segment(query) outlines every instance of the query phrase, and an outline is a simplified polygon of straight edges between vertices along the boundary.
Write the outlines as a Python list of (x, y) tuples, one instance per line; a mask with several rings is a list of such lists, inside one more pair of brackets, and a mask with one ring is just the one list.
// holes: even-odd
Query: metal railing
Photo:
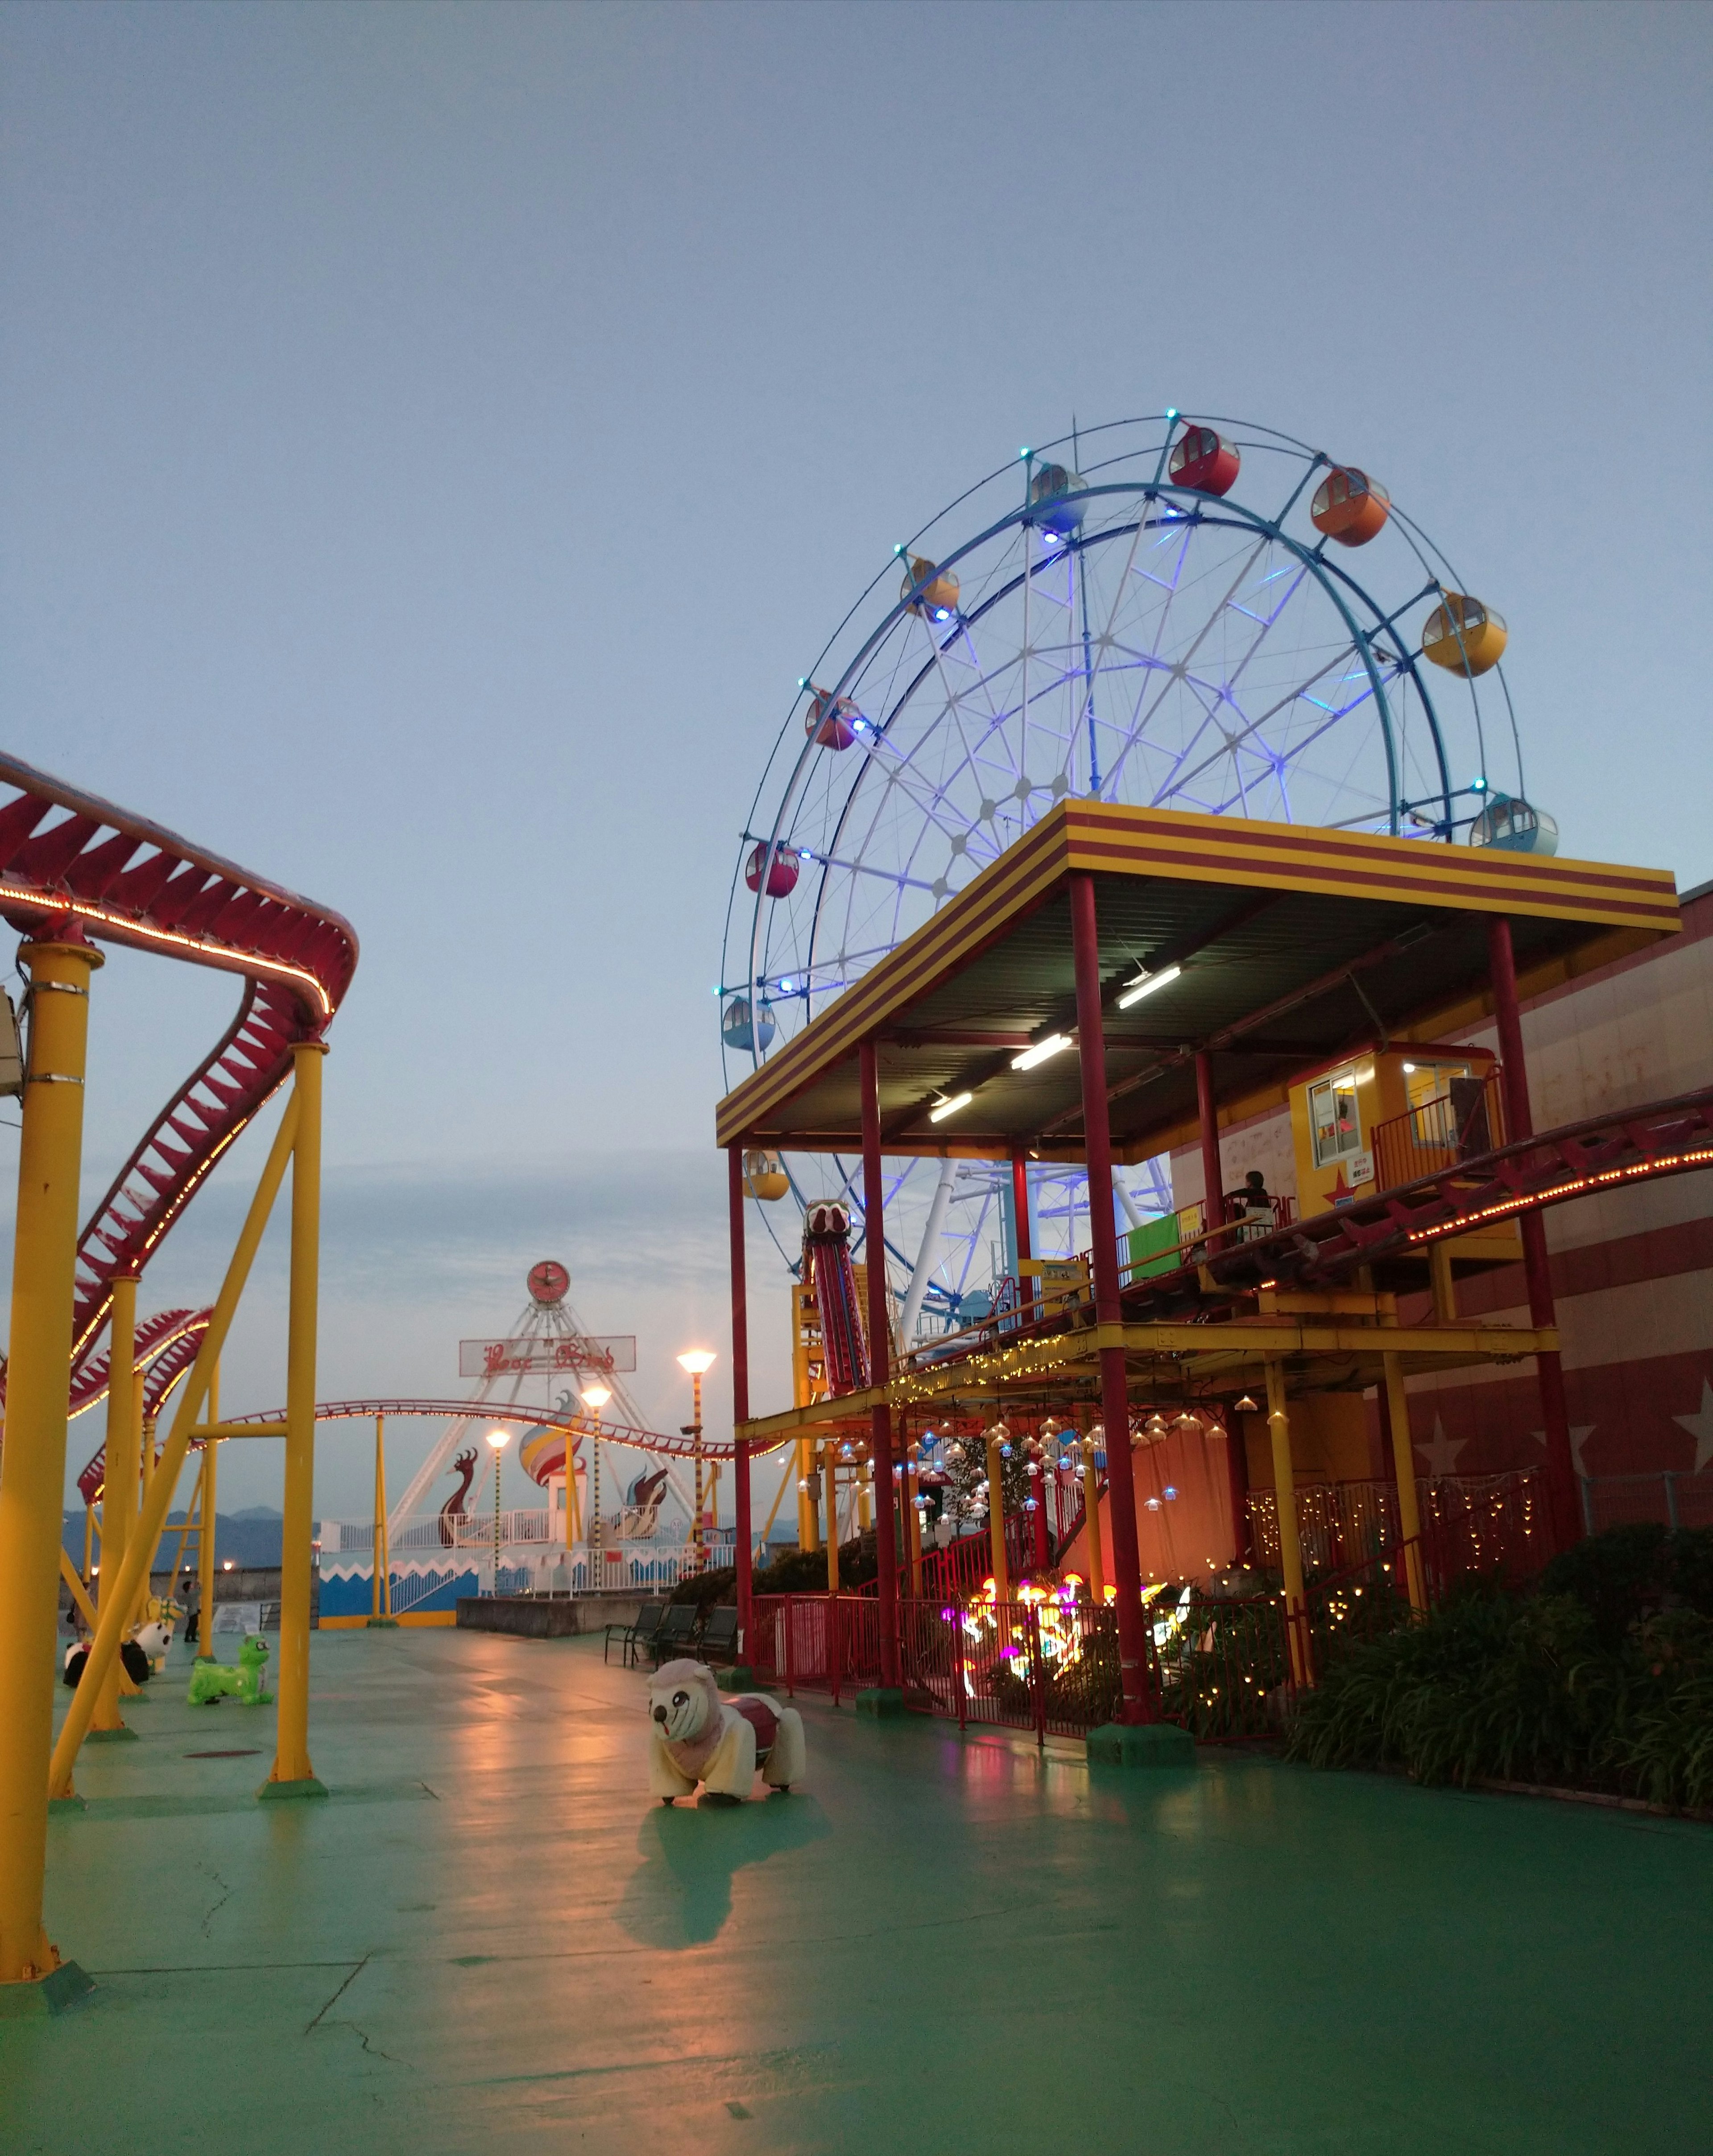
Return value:
[[(1117, 1717), (1122, 1701), (1116, 1620), (1112, 1608), (1049, 1600), (994, 1603), (979, 1596), (964, 1599), (903, 1599), (899, 1604), (900, 1680), (911, 1709), (958, 1722), (1033, 1730), (1040, 1743), (1049, 1735), (1080, 1736)], [(1147, 1616), (1150, 1677), (1157, 1712), (1206, 1741), (1228, 1741), (1276, 1733), (1291, 1670), (1282, 1596), (1225, 1599), (1187, 1590), (1151, 1602)], [(823, 1595), (757, 1598), (746, 1659), (759, 1679), (841, 1700), (847, 1692), (880, 1683), (879, 1605), (870, 1598)]]
[(1372, 1134), (1377, 1189), (1387, 1190), (1456, 1167), (1459, 1162), (1480, 1157), (1506, 1142), (1501, 1080), (1498, 1065), (1486, 1077), (1454, 1080), (1450, 1090), (1374, 1127)]
[[(1490, 1571), (1502, 1564), (1516, 1578), (1529, 1578), (1552, 1553), (1542, 1471), (1531, 1469), (1490, 1476), (1420, 1479), (1416, 1485), (1424, 1553), (1437, 1577)], [(1385, 1481), (1352, 1481), (1300, 1486), (1295, 1495), (1305, 1572), (1313, 1574), (1343, 1572), (1396, 1552), (1402, 1541), (1395, 1485)], [(1251, 1491), (1247, 1506), (1252, 1549), (1258, 1564), (1276, 1571), (1280, 1561), (1274, 1492)]]
[(1672, 1530), (1713, 1527), (1713, 1471), (1662, 1471), (1651, 1473), (1582, 1478), (1581, 1483), (1583, 1518), (1589, 1534), (1624, 1523), (1657, 1522)]

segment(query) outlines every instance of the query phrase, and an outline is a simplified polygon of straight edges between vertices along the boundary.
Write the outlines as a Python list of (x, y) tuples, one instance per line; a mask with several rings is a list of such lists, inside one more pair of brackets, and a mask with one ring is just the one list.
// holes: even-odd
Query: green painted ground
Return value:
[[(1211, 1754), (1191, 1774), (1132, 1775), (931, 1724), (878, 1725), (809, 1706), (811, 1792), (727, 1812), (664, 1811), (645, 1797), (641, 1678), (602, 1666), (598, 1645), (405, 1631), (317, 1635), (313, 1755), (331, 1802), (259, 1808), (249, 1795), (271, 1753), (271, 1711), (183, 1707), (182, 1680), (129, 1710), (145, 1741), (87, 1752), (79, 1778), (90, 1810), (51, 1829), (50, 1929), (100, 1984), (90, 2004), (53, 2023), (0, 2022), (0, 2146), (8, 2156), (127, 2156), (165, 2150), (432, 2152), (541, 2150), (975, 2152), (1052, 2147), (1178, 2156), (1692, 2155), (1713, 2147), (1713, 1830), (1536, 1802), (1445, 1794)], [(258, 1758), (192, 1759), (186, 1753), (250, 1745)]]

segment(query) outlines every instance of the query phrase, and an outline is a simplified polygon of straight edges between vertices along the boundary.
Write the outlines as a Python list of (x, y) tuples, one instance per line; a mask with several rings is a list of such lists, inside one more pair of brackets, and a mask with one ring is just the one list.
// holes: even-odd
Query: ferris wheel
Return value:
[[(1521, 747), (1501, 665), (1506, 629), (1372, 475), (1269, 428), (1171, 411), (1090, 429), (1018, 454), (899, 544), (801, 680), (755, 797), (732, 881), (722, 967), (721, 1024), (727, 1090), (812, 1019), (1065, 796), (1551, 852), (1557, 828), (1524, 794)], [(1009, 1238), (1010, 1173), (1003, 1165), (900, 1160), (886, 1164), (889, 1270), (910, 1331), (979, 1317)], [(838, 1196), (861, 1210), (856, 1160), (756, 1161), (748, 1183), (787, 1262), (797, 1260), (798, 1224), (782, 1199)], [(1088, 1194), (1076, 1170), (1038, 1167), (1029, 1172), (1036, 1251), (1070, 1249)], [(1133, 1224), (1172, 1203), (1162, 1163), (1126, 1171), (1115, 1197)]]

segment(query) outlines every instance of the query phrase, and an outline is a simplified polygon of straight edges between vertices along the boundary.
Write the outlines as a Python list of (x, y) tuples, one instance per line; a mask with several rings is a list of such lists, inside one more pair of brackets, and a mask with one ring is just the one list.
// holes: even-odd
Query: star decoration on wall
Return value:
[(1442, 1418), (1436, 1414), (1431, 1440), (1417, 1441), (1416, 1449), (1427, 1458), (1429, 1476), (1434, 1479), (1454, 1474), (1456, 1459), (1466, 1443), (1466, 1440), (1449, 1438), (1444, 1430)]
[(1692, 1414), (1677, 1414), (1672, 1419), (1696, 1438), (1696, 1451), (1692, 1471), (1700, 1472), (1713, 1462), (1713, 1386), (1703, 1377), (1700, 1411)]
[[(1567, 1426), (1575, 1471), (1578, 1477), (1587, 1480), (1590, 1473), (1583, 1457), (1583, 1445), (1598, 1425), (1572, 1425)], [(1531, 1441), (1545, 1449), (1546, 1435), (1544, 1430), (1536, 1430), (1531, 1433)]]

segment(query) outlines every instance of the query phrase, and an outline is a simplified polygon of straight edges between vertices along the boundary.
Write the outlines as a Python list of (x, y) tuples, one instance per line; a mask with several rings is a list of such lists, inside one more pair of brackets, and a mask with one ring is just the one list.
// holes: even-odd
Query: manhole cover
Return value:
[(187, 1758), (200, 1759), (214, 1759), (254, 1756), (262, 1756), (259, 1748), (244, 1748), (237, 1749), (197, 1751), (181, 1755)]

